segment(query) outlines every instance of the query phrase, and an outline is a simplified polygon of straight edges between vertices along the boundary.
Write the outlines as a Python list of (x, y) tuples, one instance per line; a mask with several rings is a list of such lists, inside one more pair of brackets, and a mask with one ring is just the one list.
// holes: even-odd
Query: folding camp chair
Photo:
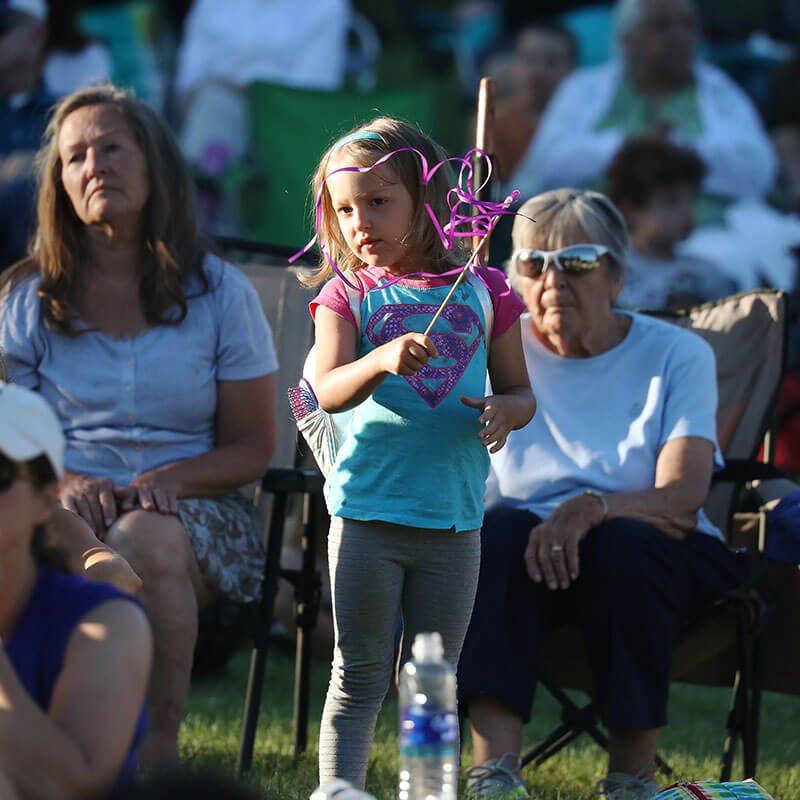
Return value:
[[(227, 253), (246, 254), (244, 259), (233, 259), (256, 287), (274, 334), (274, 342), (280, 365), (276, 378), (278, 402), (278, 437), (270, 468), (260, 483), (258, 501), (265, 520), (265, 561), (260, 598), (255, 622), (254, 639), (236, 770), (240, 774), (248, 770), (251, 764), (279, 578), (286, 580), (294, 587), (297, 629), (294, 693), (294, 754), (305, 751), (307, 743), (308, 706), (310, 691), (310, 636), (316, 624), (321, 594), (321, 579), (316, 564), (316, 531), (313, 526), (320, 515), (316, 512), (321, 500), (323, 479), (316, 467), (304, 467), (296, 442), (296, 427), (286, 404), (287, 388), (294, 384), (313, 341), (313, 326), (308, 310), (308, 302), (314, 293), (302, 288), (286, 261), (293, 248), (219, 237), (217, 244)], [(298, 569), (280, 568), (281, 555), (288, 528), (300, 527), (302, 562)]]
[(400, 117), (431, 133), (438, 101), (438, 89), (432, 84), (414, 86), (407, 89), (389, 89), (365, 92), (344, 91), (332, 92), (302, 90), (257, 81), (248, 87), (248, 101), (253, 151), (261, 179), (244, 187), (241, 205), (248, 234), (261, 240), (294, 245), (308, 240), (310, 227), (309, 188), (312, 175), (321, 155), (334, 139), (356, 125), (379, 115)]
[[(747, 515), (734, 514), (744, 485), (750, 480), (774, 476), (772, 465), (775, 408), (785, 367), (788, 325), (788, 303), (784, 293), (763, 288), (673, 314), (656, 314), (702, 336), (712, 347), (716, 355), (719, 398), (717, 419), (718, 437), (728, 466), (714, 483), (705, 506), (706, 512), (734, 546), (748, 546), (755, 556), (763, 549), (765, 518), (763, 510)], [(758, 590), (763, 583), (763, 569), (757, 568), (754, 579), (726, 596), (708, 612), (690, 622), (673, 651), (672, 681), (734, 687), (726, 728), (720, 780), (729, 780), (737, 741), (742, 741), (744, 775), (752, 778), (756, 768), (761, 685), (786, 687), (791, 683), (773, 670), (762, 671), (766, 602)], [(540, 682), (562, 707), (562, 723), (547, 737), (522, 755), (522, 763), (537, 766), (584, 732), (606, 749), (608, 742), (592, 702), (579, 707), (564, 690), (579, 689), (592, 694), (592, 680), (582, 638), (576, 627), (566, 626), (550, 632), (543, 646)], [(672, 770), (658, 757), (657, 764), (667, 775)], [(800, 681), (795, 681), (794, 692), (800, 694)]]

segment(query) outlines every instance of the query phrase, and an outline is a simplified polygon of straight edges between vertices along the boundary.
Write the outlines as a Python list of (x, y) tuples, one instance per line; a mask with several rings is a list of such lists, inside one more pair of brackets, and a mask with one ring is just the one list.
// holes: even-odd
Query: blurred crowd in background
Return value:
[[(340, 133), (379, 111), (405, 118), (431, 133), (454, 155), (473, 147), (476, 94), (481, 75), (495, 78), (497, 99), (493, 145), (497, 196), (518, 188), (522, 199), (560, 185), (590, 186), (608, 192), (628, 220), (632, 236), (631, 271), (620, 303), (633, 307), (680, 307), (763, 285), (795, 291), (800, 235), (800, 0), (619, 0), (614, 4), (569, 0), (443, 0), (377, 4), (363, 0), (271, 0), (127, 0), (0, 0), (0, 271), (22, 256), (31, 235), (35, 194), (34, 161), (52, 102), (82, 85), (107, 80), (132, 89), (160, 112), (174, 129), (196, 179), (201, 217), (207, 233), (253, 238), (298, 248), (312, 235), (308, 178), (321, 150)], [(498, 267), (508, 255), (502, 250), (511, 218), (503, 220), (491, 254)], [(800, 379), (788, 378), (785, 408), (800, 408)], [(783, 464), (800, 473), (800, 457), (785, 453)]]

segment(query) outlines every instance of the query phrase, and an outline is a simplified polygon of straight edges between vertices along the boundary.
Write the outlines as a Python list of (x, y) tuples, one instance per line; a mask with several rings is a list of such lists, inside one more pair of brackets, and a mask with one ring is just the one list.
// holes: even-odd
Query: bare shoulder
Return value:
[(101, 602), (89, 611), (80, 619), (73, 632), (68, 646), (70, 650), (86, 646), (93, 648), (99, 647), (104, 650), (108, 648), (120, 649), (129, 653), (149, 653), (152, 648), (152, 633), (147, 615), (139, 604), (126, 597), (118, 596)]

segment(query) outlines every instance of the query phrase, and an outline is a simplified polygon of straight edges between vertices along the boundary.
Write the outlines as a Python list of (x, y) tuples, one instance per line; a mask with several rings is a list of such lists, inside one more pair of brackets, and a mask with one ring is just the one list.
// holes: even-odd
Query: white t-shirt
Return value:
[(178, 51), (175, 84), (176, 91), (182, 95), (209, 81), (223, 81), (242, 88), (255, 81), (267, 81), (297, 88), (332, 90), (339, 88), (343, 80), (347, 47), (347, 33), (351, 15), (350, 0), (315, 0), (311, 2), (296, 2), (292, 0), (224, 0), (195, 0), (185, 20), (183, 38)]
[(717, 270), (712, 263), (696, 256), (679, 254), (669, 260), (644, 256), (633, 250), (629, 250), (627, 262), (629, 269), (623, 288), (616, 302), (619, 307), (633, 309), (665, 309), (675, 301), (685, 306), (714, 300), (734, 294), (739, 289), (734, 281)]
[(113, 67), (110, 50), (102, 42), (90, 42), (82, 49), (76, 52), (54, 51), (49, 54), (44, 66), (44, 81), (48, 91), (56, 97), (62, 97), (82, 87), (111, 80)]
[[(657, 457), (663, 444), (672, 439), (696, 435), (714, 442), (716, 466), (724, 464), (716, 439), (717, 388), (714, 352), (701, 337), (667, 322), (629, 312), (633, 323), (625, 339), (610, 351), (588, 359), (561, 358), (548, 350), (534, 336), (529, 313), (521, 317), (524, 355), (538, 405), (536, 415), (528, 425), (511, 433), (504, 449), (493, 455), (486, 497), (487, 506), (506, 503), (525, 508), (545, 519), (560, 503), (589, 489), (607, 493), (641, 491), (654, 486)], [(697, 530), (722, 538), (722, 534), (700, 511)]]

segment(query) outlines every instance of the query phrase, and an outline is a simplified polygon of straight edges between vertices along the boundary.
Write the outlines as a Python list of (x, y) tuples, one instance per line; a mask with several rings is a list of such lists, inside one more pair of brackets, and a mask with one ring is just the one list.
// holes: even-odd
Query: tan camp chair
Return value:
[[(701, 335), (715, 351), (719, 392), (718, 436), (728, 467), (713, 484), (704, 510), (734, 546), (748, 546), (757, 565), (755, 579), (729, 594), (707, 613), (690, 622), (673, 651), (672, 680), (706, 685), (733, 686), (733, 696), (727, 719), (720, 780), (729, 780), (737, 740), (742, 739), (745, 778), (755, 775), (761, 687), (800, 694), (797, 660), (792, 664), (796, 675), (789, 676), (781, 658), (765, 661), (763, 636), (767, 606), (762, 590), (765, 575), (758, 554), (763, 549), (765, 513), (735, 514), (743, 486), (751, 479), (773, 477), (774, 416), (785, 367), (788, 323), (787, 297), (781, 292), (765, 289), (737, 295), (676, 314), (655, 314)], [(565, 626), (549, 633), (543, 648), (540, 682), (562, 706), (562, 725), (523, 755), (522, 763), (537, 766), (581, 734), (587, 733), (606, 749), (607, 743), (592, 702), (580, 708), (563, 689), (580, 689), (592, 694), (592, 679), (582, 639), (577, 627)], [(766, 632), (779, 636), (785, 629), (785, 620)], [(658, 757), (658, 766), (669, 775), (671, 769)]]
[[(258, 487), (256, 499), (264, 519), (266, 557), (261, 592), (255, 625), (253, 646), (236, 771), (240, 774), (248, 770), (251, 764), (279, 579), (287, 580), (294, 587), (297, 629), (294, 693), (294, 754), (305, 751), (307, 743), (307, 726), (310, 689), (310, 636), (316, 624), (320, 601), (321, 577), (317, 568), (314, 521), (320, 517), (315, 508), (321, 503), (322, 477), (316, 467), (307, 467), (297, 446), (296, 426), (287, 402), (287, 388), (296, 383), (306, 356), (313, 342), (313, 326), (307, 305), (315, 293), (302, 288), (287, 260), (294, 249), (262, 243), (220, 238), (216, 241), (229, 260), (234, 262), (255, 286), (272, 329), (279, 368), (276, 376), (278, 437), (270, 468)], [(297, 540), (302, 554), (299, 568), (281, 568), (281, 556), (284, 546), (290, 540)]]

